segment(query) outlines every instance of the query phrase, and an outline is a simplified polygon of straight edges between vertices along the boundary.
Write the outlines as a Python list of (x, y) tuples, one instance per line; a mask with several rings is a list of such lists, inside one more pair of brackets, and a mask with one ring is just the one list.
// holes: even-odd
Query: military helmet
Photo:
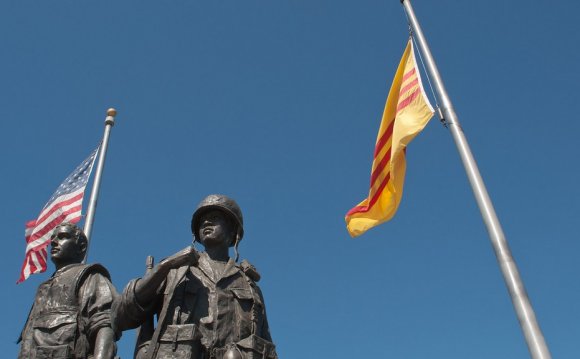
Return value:
[[(243, 227), (243, 218), (241, 210), (237, 203), (232, 199), (227, 196), (218, 194), (212, 194), (203, 199), (198, 205), (192, 216), (191, 225), (191, 230), (196, 239), (199, 240), (198, 235), (198, 229), (200, 225), (200, 218), (202, 214), (210, 210), (215, 209), (219, 210), (227, 214), (235, 223), (237, 227), (238, 240), (241, 240), (244, 232)], [(234, 246), (234, 243), (230, 244)]]

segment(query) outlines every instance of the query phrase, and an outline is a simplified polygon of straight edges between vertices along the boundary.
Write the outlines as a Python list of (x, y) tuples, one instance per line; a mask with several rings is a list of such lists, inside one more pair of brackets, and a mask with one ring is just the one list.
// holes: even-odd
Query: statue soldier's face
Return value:
[(50, 238), (51, 248), (51, 260), (56, 263), (61, 262), (65, 263), (78, 261), (79, 257), (82, 255), (81, 250), (74, 235), (74, 229), (68, 226), (59, 226), (54, 231)]
[(225, 246), (228, 247), (233, 237), (233, 227), (227, 216), (224, 212), (217, 210), (211, 210), (201, 215), (199, 224), (198, 235), (202, 244), (207, 248), (212, 248)]

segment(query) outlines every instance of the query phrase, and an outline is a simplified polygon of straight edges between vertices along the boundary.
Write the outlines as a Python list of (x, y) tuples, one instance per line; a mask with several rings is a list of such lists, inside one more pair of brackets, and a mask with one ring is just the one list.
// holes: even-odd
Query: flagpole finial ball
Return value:
[(112, 116), (112, 117), (116, 116), (117, 112), (116, 109), (112, 108), (109, 108), (107, 111), (107, 116)]

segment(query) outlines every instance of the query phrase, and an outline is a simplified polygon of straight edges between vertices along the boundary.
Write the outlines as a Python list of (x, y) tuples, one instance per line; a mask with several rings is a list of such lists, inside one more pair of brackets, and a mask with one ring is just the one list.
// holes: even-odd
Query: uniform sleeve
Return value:
[(115, 299), (118, 295), (114, 287), (108, 278), (99, 273), (93, 273), (88, 275), (82, 284), (79, 290), (81, 309), (81, 316), (83, 320), (84, 330), (90, 342), (93, 343), (97, 333), (101, 328), (108, 327), (112, 327), (112, 306)]
[(158, 290), (156, 298), (153, 302), (149, 303), (145, 306), (138, 301), (135, 294), (135, 286), (139, 279), (134, 279), (129, 282), (120, 296), (115, 300), (114, 307), (114, 324), (116, 332), (136, 328), (146, 321), (146, 319), (155, 315), (159, 307), (163, 297), (162, 293), (165, 285), (165, 280), (162, 285)]
[(265, 304), (263, 296), (261, 290), (256, 284), (255, 289), (259, 296), (262, 304), (262, 318), (260, 332), (260, 337), (269, 341), (272, 342), (272, 338), (270, 332), (269, 326), (267, 318)]

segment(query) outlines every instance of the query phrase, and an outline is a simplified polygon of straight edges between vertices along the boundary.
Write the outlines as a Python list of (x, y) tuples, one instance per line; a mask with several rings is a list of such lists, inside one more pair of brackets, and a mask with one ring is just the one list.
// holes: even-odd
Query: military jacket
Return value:
[(92, 344), (99, 329), (111, 325), (110, 317), (112, 304), (116, 293), (106, 269), (98, 264), (89, 265), (79, 264), (73, 264), (56, 271), (50, 279), (42, 283), (38, 288), (34, 303), (25, 326), (19, 339), (21, 343), (18, 359), (72, 359), (89, 358), (92, 354)]
[(257, 275), (250, 274), (232, 260), (221, 264), (213, 262), (205, 253), (201, 253), (198, 266), (186, 266), (171, 270), (160, 288), (155, 303), (151, 303), (147, 308), (141, 307), (134, 296), (135, 281), (130, 282), (124, 292), (118, 315), (122, 322), (121, 326), (133, 327), (144, 322), (149, 315), (158, 314), (158, 325), (155, 332), (146, 344), (146, 354), (138, 357), (151, 358), (201, 359), (222, 358), (228, 349), (237, 350), (243, 359), (262, 358), (278, 358), (271, 339), (262, 294), (255, 281)]

